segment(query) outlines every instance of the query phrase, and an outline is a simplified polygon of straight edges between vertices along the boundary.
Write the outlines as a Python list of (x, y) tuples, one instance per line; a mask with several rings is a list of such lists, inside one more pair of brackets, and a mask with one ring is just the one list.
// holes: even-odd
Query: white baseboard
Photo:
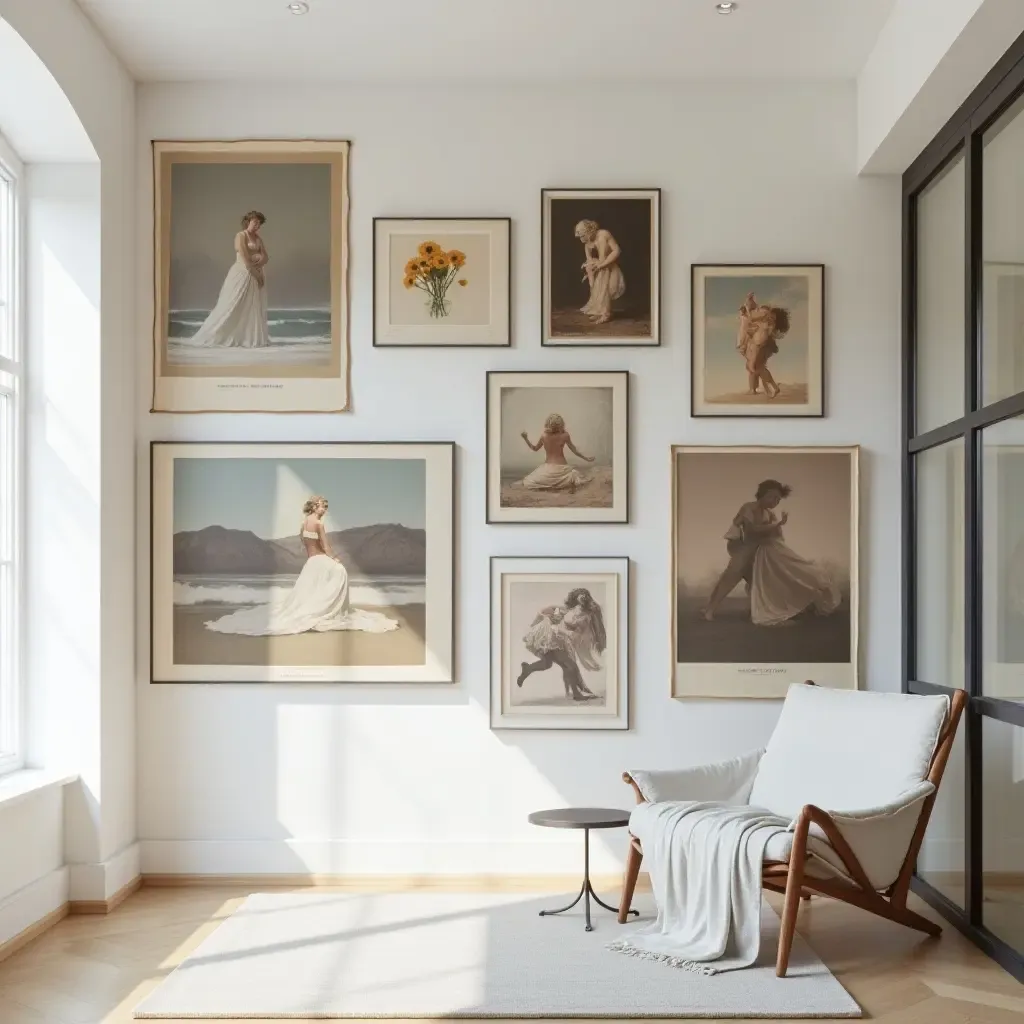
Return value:
[(138, 843), (132, 843), (106, 861), (99, 863), (70, 865), (70, 901), (75, 902), (95, 902), (106, 901), (120, 892), (140, 876), (140, 847)]
[(39, 922), (66, 906), (69, 899), (69, 872), (66, 866), (51, 872), (0, 901), (0, 946), (4, 945), (30, 929)]
[[(186, 874), (217, 876), (302, 875), (369, 875), (550, 876), (554, 875), (583, 876), (583, 835), (570, 831), (555, 841), (467, 842), (386, 842), (290, 840), (266, 841), (141, 840), (141, 871), (144, 876)], [(596, 875), (618, 874), (623, 870), (626, 847), (626, 830), (613, 830), (604, 838), (591, 834), (591, 871)]]

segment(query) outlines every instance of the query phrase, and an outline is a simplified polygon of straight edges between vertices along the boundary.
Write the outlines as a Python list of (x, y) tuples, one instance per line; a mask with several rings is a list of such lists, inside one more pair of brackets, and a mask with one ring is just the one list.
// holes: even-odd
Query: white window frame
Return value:
[(24, 767), (25, 701), (22, 661), (24, 628), (23, 553), (25, 417), (26, 391), (23, 321), (24, 255), (24, 212), (22, 198), (24, 175), (22, 161), (0, 134), (0, 176), (5, 187), (0, 190), (0, 216), (7, 224), (10, 233), (0, 237), (4, 249), (0, 254), (0, 313), (10, 345), (8, 354), (0, 353), (0, 391), (11, 403), (10, 461), (0, 485), (12, 494), (10, 522), (0, 522), (0, 564), (9, 568), (6, 601), (0, 604), (5, 621), (0, 622), (0, 776)]

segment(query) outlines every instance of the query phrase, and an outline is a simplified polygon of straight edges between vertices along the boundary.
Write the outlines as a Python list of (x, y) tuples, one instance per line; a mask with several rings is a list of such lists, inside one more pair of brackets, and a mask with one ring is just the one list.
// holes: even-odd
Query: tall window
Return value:
[(905, 690), (918, 693), (947, 693), (965, 687), (971, 698), (917, 862), (916, 890), (1016, 976), (1024, 980), (1024, 666), (1024, 173), (1024, 40), (1023, 36), (904, 176), (905, 440), (904, 512)]
[(21, 622), (20, 564), (21, 488), (22, 477), (24, 370), (20, 315), (22, 240), (19, 188), (21, 164), (0, 135), (0, 774), (22, 765), (21, 728), (22, 701), (19, 657)]

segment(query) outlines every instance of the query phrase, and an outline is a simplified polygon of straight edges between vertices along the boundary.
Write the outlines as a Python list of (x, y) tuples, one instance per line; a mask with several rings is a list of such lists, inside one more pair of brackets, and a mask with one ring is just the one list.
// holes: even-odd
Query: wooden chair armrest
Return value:
[(622, 774), (622, 780), (631, 786), (635, 795), (637, 804), (642, 804), (646, 801), (638, 786), (633, 778), (627, 771)]
[(858, 859), (829, 813), (817, 806), (809, 804), (803, 807), (797, 821), (794, 837), (792, 856), (806, 857), (809, 828), (812, 823), (817, 825), (824, 833), (829, 843), (843, 862), (850, 876), (866, 891), (873, 893), (874, 889)]

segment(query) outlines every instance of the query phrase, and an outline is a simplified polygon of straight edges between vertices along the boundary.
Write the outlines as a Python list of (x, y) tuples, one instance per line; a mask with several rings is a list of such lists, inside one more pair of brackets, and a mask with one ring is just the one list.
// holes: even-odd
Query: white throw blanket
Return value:
[(708, 974), (751, 966), (759, 954), (761, 911), (761, 875), (765, 846), (776, 833), (788, 831), (789, 821), (762, 808), (697, 801), (664, 801), (638, 805), (631, 814), (629, 831), (642, 842), (658, 910), (657, 921), (611, 944), (609, 949)]

